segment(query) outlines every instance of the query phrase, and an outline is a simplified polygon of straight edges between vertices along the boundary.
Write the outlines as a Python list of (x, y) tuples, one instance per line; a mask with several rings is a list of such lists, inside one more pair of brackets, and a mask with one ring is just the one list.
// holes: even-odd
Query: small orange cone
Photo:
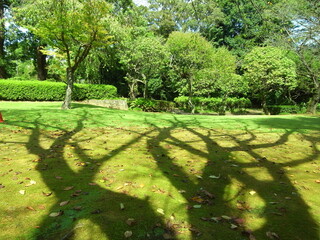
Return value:
[(2, 117), (1, 111), (0, 113), (0, 123), (3, 123), (4, 121)]

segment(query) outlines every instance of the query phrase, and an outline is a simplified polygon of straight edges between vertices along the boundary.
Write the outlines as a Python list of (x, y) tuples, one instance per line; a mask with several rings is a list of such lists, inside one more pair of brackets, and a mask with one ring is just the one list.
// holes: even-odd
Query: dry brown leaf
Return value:
[(60, 212), (53, 212), (48, 216), (53, 217), (57, 217), (63, 215), (63, 211), (58, 211)]
[(73, 189), (74, 187), (75, 186), (70, 186), (65, 188), (62, 190), (68, 191)]
[(206, 200), (203, 199), (199, 196), (194, 196), (196, 197), (192, 197), (191, 200), (198, 203), (202, 203)]
[(29, 206), (28, 206), (25, 208), (32, 211), (36, 211), (33, 207)]
[(70, 201), (63, 201), (62, 203), (61, 201), (59, 205), (61, 206), (64, 206), (68, 204)]
[(49, 196), (53, 195), (52, 194), (52, 192), (47, 193), (43, 192), (42, 193), (43, 195), (48, 197)]
[(78, 211), (82, 210), (82, 206), (76, 206), (72, 208), (74, 209), (72, 210), (77, 210)]

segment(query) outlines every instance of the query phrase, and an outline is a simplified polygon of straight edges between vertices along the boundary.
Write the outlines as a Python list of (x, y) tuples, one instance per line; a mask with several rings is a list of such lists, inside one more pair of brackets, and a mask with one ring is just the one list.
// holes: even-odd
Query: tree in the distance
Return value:
[(268, 110), (267, 103), (268, 96), (273, 92), (281, 88), (293, 88), (297, 85), (296, 76), (296, 65), (291, 59), (287, 58), (284, 51), (278, 48), (272, 47), (255, 47), (252, 51), (245, 56), (243, 67), (245, 71), (244, 76), (248, 82), (251, 89), (257, 96), (260, 100), (265, 114), (270, 114)]
[(26, 27), (48, 44), (50, 50), (44, 53), (61, 57), (61, 61), (65, 61), (67, 66), (66, 71), (66, 79), (67, 85), (65, 98), (62, 109), (71, 109), (71, 103), (73, 87), (75, 80), (75, 71), (88, 55), (92, 48), (104, 45), (111, 44), (111, 37), (106, 30), (106, 25), (108, 21), (108, 17), (110, 12), (110, 5), (103, 0), (87, 0), (83, 1), (75, 0), (70, 1), (64, 0), (25, 0), (22, 5), (17, 9), (19, 17), (32, 18), (33, 26), (27, 25)]

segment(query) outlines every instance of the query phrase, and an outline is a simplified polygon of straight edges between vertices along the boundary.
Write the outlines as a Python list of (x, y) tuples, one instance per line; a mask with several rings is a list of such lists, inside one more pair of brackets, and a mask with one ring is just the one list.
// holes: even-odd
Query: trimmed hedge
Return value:
[(274, 115), (283, 114), (301, 114), (306, 113), (307, 109), (306, 106), (292, 105), (271, 105), (267, 106), (268, 109), (270, 113), (270, 114)]
[[(251, 107), (251, 102), (249, 99), (245, 98), (209, 98), (199, 97), (195, 97), (191, 99), (197, 110), (219, 112), (217, 113), (224, 114), (226, 110), (227, 111), (235, 112), (247, 108)], [(191, 110), (188, 102), (189, 98), (185, 96), (181, 96), (174, 99), (178, 108), (185, 110)]]
[(141, 110), (147, 112), (171, 112), (173, 109), (174, 111), (175, 106), (174, 102), (172, 102), (161, 100), (154, 100), (141, 98), (137, 98), (137, 99), (128, 101), (129, 108), (132, 109)]
[[(6, 80), (0, 80), (0, 100), (10, 100), (33, 101), (63, 101), (65, 96), (66, 84), (60, 82), (38, 81), (28, 81)], [(116, 87), (109, 85), (78, 84), (74, 84), (74, 87), (72, 99), (76, 101), (80, 101), (90, 99), (108, 99), (117, 97), (117, 91)]]

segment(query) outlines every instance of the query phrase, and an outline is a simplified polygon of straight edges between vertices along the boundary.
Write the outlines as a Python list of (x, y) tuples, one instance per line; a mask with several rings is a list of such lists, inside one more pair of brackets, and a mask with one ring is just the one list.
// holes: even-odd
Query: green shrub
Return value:
[[(59, 82), (39, 81), (27, 81), (5, 80), (0, 80), (0, 100), (9, 100), (32, 101), (60, 101), (64, 100), (66, 85), (67, 84)], [(117, 95), (117, 91), (116, 87), (109, 85), (103, 85), (81, 84), (74, 84), (74, 89), (72, 99), (78, 101), (90, 99), (106, 99), (115, 98)]]
[(283, 114), (299, 114), (306, 113), (307, 108), (305, 106), (301, 105), (302, 106), (296, 105), (270, 105), (268, 106), (267, 106), (270, 113), (270, 114), (274, 115)]
[[(241, 111), (245, 108), (251, 107), (251, 102), (249, 99), (245, 98), (210, 98), (198, 97), (194, 97), (193, 99), (192, 97), (192, 102), (196, 107), (197, 110), (204, 111), (210, 111), (217, 112), (221, 114), (225, 114), (225, 111), (237, 112)], [(189, 98), (185, 96), (181, 96), (174, 99), (175, 102), (177, 107), (184, 110), (190, 111)]]
[(155, 100), (140, 98), (134, 100), (128, 101), (129, 107), (131, 109), (137, 109), (148, 112), (169, 112), (173, 110), (175, 106), (176, 105), (172, 102), (160, 100)]

